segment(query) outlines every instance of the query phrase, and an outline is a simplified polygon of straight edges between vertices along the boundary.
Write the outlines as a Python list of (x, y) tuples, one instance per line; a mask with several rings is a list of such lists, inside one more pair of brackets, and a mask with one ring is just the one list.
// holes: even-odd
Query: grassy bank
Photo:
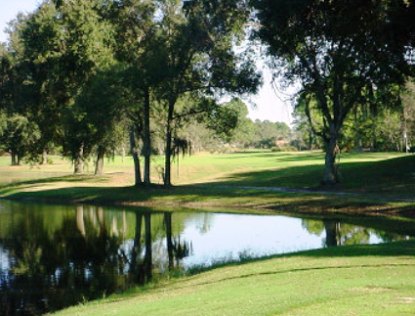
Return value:
[(198, 275), (175, 279), (145, 289), (139, 288), (120, 295), (67, 309), (57, 315), (238, 315), (402, 315), (415, 313), (415, 280), (413, 276), (415, 272), (415, 242), (401, 242), (387, 245), (342, 247), (311, 251), (238, 265), (215, 269)]
[[(414, 204), (415, 180), (415, 156), (392, 153), (371, 153), (345, 154), (341, 156), (341, 165), (342, 183), (326, 192), (327, 188), (320, 188), (319, 184), (323, 170), (323, 154), (318, 152), (282, 153), (262, 151), (254, 152), (214, 155), (204, 154), (181, 158), (174, 166), (173, 182), (177, 185), (169, 190), (156, 186), (145, 188), (132, 188), (133, 175), (132, 161), (128, 157), (121, 161), (120, 157), (107, 161), (105, 175), (98, 177), (88, 174), (81, 176), (72, 176), (70, 162), (54, 157), (52, 165), (37, 167), (24, 166), (18, 167), (7, 166), (6, 157), (0, 158), (0, 197), (12, 199), (28, 199), (58, 202), (75, 202), (111, 204), (145, 205), (171, 207), (218, 207), (227, 208), (234, 207), (252, 209), (276, 209), (284, 211), (316, 212), (361, 213), (363, 209), (368, 213), (377, 213), (411, 212)], [(162, 159), (157, 157), (153, 161), (153, 180), (156, 184), (161, 182), (158, 172), (161, 167)], [(287, 188), (295, 192), (283, 192), (279, 188)]]

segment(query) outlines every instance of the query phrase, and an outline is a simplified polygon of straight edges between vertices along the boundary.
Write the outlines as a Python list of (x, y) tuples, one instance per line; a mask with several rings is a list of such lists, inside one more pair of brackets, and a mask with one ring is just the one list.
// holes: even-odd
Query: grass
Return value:
[(400, 242), (386, 245), (366, 246), (354, 246), (310, 251), (237, 265), (219, 268), (196, 275), (172, 280), (145, 288), (137, 288), (126, 293), (67, 309), (57, 313), (59, 315), (236, 315), (402, 315), (415, 313), (415, 280), (412, 276), (415, 272), (415, 242)]
[[(19, 167), (7, 166), (6, 157), (0, 158), (0, 197), (12, 199), (27, 199), (58, 202), (74, 202), (152, 206), (157, 205), (165, 207), (215, 208), (276, 209), (284, 211), (306, 212), (311, 213), (332, 212), (354, 214), (364, 212), (377, 214), (381, 212), (390, 213), (401, 212), (413, 214), (415, 183), (415, 157), (394, 153), (360, 153), (342, 154), (341, 162), (342, 183), (327, 193), (322, 193), (319, 184), (323, 169), (323, 154), (319, 152), (277, 153), (261, 151), (216, 155), (203, 154), (182, 158), (174, 165), (173, 180), (176, 186), (170, 189), (165, 189), (158, 186), (147, 188), (132, 188), (133, 174), (132, 162), (130, 158), (121, 159), (120, 157), (107, 161), (105, 174), (98, 178), (89, 173), (82, 176), (71, 176), (71, 164), (66, 161), (53, 156), (54, 164), (40, 167), (23, 166)], [(153, 162), (153, 182), (159, 183), (160, 179), (157, 174), (162, 162), (161, 157), (154, 157)], [(273, 187), (282, 187), (292, 189), (311, 190), (308, 192), (276, 192)], [(347, 194), (337, 195), (338, 190)]]

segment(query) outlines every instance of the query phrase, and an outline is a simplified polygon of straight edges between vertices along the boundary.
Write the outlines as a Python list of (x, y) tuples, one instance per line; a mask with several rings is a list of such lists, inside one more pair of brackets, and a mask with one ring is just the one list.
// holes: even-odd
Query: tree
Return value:
[(0, 148), (3, 147), (3, 149), (10, 153), (12, 161), (11, 162), (12, 165), (20, 165), (21, 159), (27, 155), (33, 148), (40, 138), (40, 132), (36, 123), (32, 122), (26, 117), (19, 114), (13, 114), (5, 118), (5, 122), (2, 123), (3, 129), (0, 133)]
[[(403, 83), (405, 74), (409, 73), (405, 46), (408, 40), (406, 34), (400, 34), (399, 19), (406, 6), (405, 1), (386, 0), (382, 1), (355, 1), (301, 0), (297, 1), (285, 0), (252, 0), (252, 4), (257, 11), (259, 26), (256, 33), (263, 42), (268, 45), (268, 53), (273, 59), (273, 64), (288, 82), (300, 81), (303, 87), (302, 94), (308, 108), (315, 101), (315, 108), (322, 116), (321, 128), (314, 127), (315, 132), (323, 141), (326, 155), (323, 184), (333, 184), (339, 181), (335, 162), (338, 151), (338, 142), (345, 120), (354, 108), (367, 103), (375, 91), (388, 91), (391, 85)], [(310, 124), (314, 123), (309, 116)]]
[(187, 1), (183, 3), (176, 0), (171, 0), (160, 3), (160, 35), (163, 40), (159, 48), (164, 54), (162, 80), (156, 91), (157, 97), (166, 107), (164, 186), (171, 186), (171, 160), (173, 152), (174, 121), (177, 117), (176, 104), (181, 97), (187, 94), (214, 94), (215, 90), (227, 91), (238, 93), (255, 92), (259, 79), (250, 61), (242, 62), (236, 55), (233, 49), (236, 37), (240, 34), (248, 13), (244, 7), (239, 5), (239, 1)]
[(257, 120), (254, 123), (255, 128), (254, 135), (253, 143), (252, 143), (255, 148), (271, 148), (277, 146), (278, 142), (289, 144), (289, 142), (291, 131), (289, 127), (286, 123), (280, 122), (271, 122), (267, 120), (263, 121)]
[(95, 174), (100, 176), (103, 172), (103, 168), (105, 155), (115, 151), (119, 142), (123, 138), (127, 119), (125, 112), (126, 104), (126, 93), (123, 87), (122, 70), (117, 66), (107, 70), (101, 71), (96, 74), (85, 87), (82, 92), (75, 101), (76, 107), (81, 112), (80, 120), (75, 124), (69, 124), (68, 129), (79, 127), (83, 127), (82, 132), (77, 137), (73, 137), (72, 141), (78, 139), (97, 153), (96, 157)]
[(10, 153), (12, 165), (19, 165), (22, 158), (23, 158), (32, 152), (40, 138), (38, 125), (29, 117), (26, 107), (27, 100), (24, 89), (24, 69), (21, 65), (21, 46), (16, 35), (24, 24), (27, 19), (20, 15), (11, 25), (10, 30), (12, 37), (12, 41), (7, 47), (2, 44), (0, 48), (0, 116), (1, 120), (0, 125), (0, 148)]
[(161, 69), (163, 66), (161, 52), (159, 48), (159, 38), (157, 33), (156, 12), (156, 1), (130, 0), (122, 0), (113, 3), (108, 8), (108, 15), (114, 26), (117, 40), (115, 47), (117, 57), (120, 62), (125, 64), (128, 68), (125, 84), (129, 87), (134, 97), (130, 111), (130, 115), (132, 123), (131, 130), (131, 147), (134, 160), (136, 185), (141, 184), (139, 150), (137, 147), (138, 139), (142, 139), (143, 143), (144, 165), (144, 184), (151, 184), (150, 172), (151, 156), (151, 129), (150, 125), (151, 99), (151, 91), (158, 83), (160, 79)]
[[(61, 59), (63, 80), (66, 81), (67, 91), (70, 98), (67, 108), (67, 114), (73, 108), (76, 116), (78, 112), (75, 101), (77, 96), (82, 92), (88, 82), (96, 75), (97, 71), (107, 69), (113, 64), (112, 39), (113, 31), (112, 33), (111, 25), (100, 16), (99, 8), (101, 1), (90, 1), (86, 2), (77, 0), (71, 1), (63, 2), (59, 9), (62, 14), (62, 27), (66, 30), (64, 40), (65, 49)], [(71, 157), (75, 162), (75, 173), (82, 173), (82, 166), (87, 147), (91, 147), (90, 145), (80, 141), (77, 149), (73, 148), (69, 153)], [(71, 134), (73, 126), (70, 130), (64, 131)]]
[(53, 2), (44, 2), (32, 13), (28, 15), (26, 19), (16, 24), (11, 35), (13, 47), (20, 46), (18, 50), (14, 47), (14, 51), (20, 52), (18, 55), (22, 79), (20, 83), (24, 92), (25, 101), (24, 106), (31, 120), (37, 123), (40, 129), (41, 137), (31, 153), (31, 159), (36, 161), (40, 159), (42, 163), (46, 163), (46, 155), (54, 143), (58, 142), (62, 129), (61, 121), (62, 107), (67, 102), (68, 96), (64, 92), (64, 84), (61, 80), (60, 73), (60, 59), (63, 53), (62, 44), (64, 32), (58, 17), (59, 13)]
[[(229, 126), (225, 131), (225, 140), (229, 143), (233, 144), (240, 148), (248, 147), (253, 141), (255, 136), (255, 126), (252, 121), (252, 120), (248, 118), (248, 109), (246, 105), (243, 101), (238, 98), (234, 98), (229, 102), (222, 105), (222, 107), (229, 113), (223, 118), (227, 122), (222, 122), (226, 127), (226, 124), (233, 123), (234, 126)], [(233, 118), (234, 122), (232, 122), (232, 116)]]
[(411, 151), (415, 151), (415, 83), (411, 80), (406, 83), (405, 89), (401, 95), (403, 108), (402, 118), (403, 122), (403, 132), (405, 147), (410, 147)]

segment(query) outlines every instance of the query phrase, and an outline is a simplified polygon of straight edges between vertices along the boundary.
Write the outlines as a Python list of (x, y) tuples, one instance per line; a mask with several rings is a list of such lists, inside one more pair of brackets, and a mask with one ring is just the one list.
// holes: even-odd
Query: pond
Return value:
[(371, 244), (411, 238), (415, 235), (414, 224), (406, 221), (401, 225), (395, 225), (372, 219), (350, 219), (327, 218), (317, 219), (297, 218), (279, 215), (252, 215), (194, 212), (156, 212), (149, 209), (134, 209), (106, 208), (86, 205), (70, 206), (58, 206), (0, 201), (0, 315), (38, 315), (89, 300), (103, 297), (166, 274), (196, 270), (212, 265), (289, 252), (350, 244)]

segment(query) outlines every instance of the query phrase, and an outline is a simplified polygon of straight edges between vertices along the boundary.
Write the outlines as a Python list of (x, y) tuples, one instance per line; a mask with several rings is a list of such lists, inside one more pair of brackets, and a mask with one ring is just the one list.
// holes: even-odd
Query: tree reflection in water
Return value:
[[(59, 219), (53, 218), (50, 227), (42, 212), (29, 211), (12, 213), (6, 231), (0, 231), (0, 251), (2, 264), (0, 266), (0, 315), (36, 315), (55, 310), (87, 300), (103, 297), (112, 293), (126, 289), (130, 286), (147, 282), (152, 279), (153, 259), (153, 239), (158, 236), (153, 236), (152, 231), (160, 232), (155, 226), (163, 227), (163, 221), (160, 215), (153, 224), (150, 212), (145, 213), (105, 212), (101, 207), (91, 207), (77, 206), (74, 212), (65, 212)], [(167, 241), (169, 269), (179, 268), (181, 259), (190, 253), (186, 242), (180, 242), (179, 238), (173, 236), (171, 212), (164, 216), (165, 231), (161, 230)], [(165, 250), (159, 255), (167, 255)], [(161, 262), (163, 258), (154, 258)], [(129, 242), (133, 247), (128, 247)]]
[[(148, 210), (127, 212), (120, 210), (113, 211), (91, 206), (61, 207), (6, 202), (2, 201), (0, 213), (0, 315), (35, 315), (55, 310), (84, 301), (102, 297), (137, 284), (143, 284), (163, 273), (171, 271), (179, 271), (222, 258), (235, 259), (227, 254), (244, 250), (247, 244), (255, 256), (284, 252), (293, 249), (309, 249), (319, 247), (321, 241), (327, 246), (367, 243), (372, 238), (387, 241), (405, 238), (406, 232), (413, 232), (413, 223), (399, 222), (399, 226), (398, 235), (343, 223), (336, 219), (327, 219), (319, 221), (304, 220), (279, 216), (265, 216), (197, 213), (193, 212), (162, 213)], [(286, 231), (276, 234), (274, 225), (286, 225)], [(385, 223), (381, 222), (372, 227), (384, 227)], [(311, 239), (313, 244), (302, 246)]]
[(328, 247), (334, 247), (342, 245), (368, 244), (371, 234), (383, 242), (390, 242), (405, 239), (405, 236), (398, 234), (388, 233), (371, 228), (363, 227), (342, 223), (338, 220), (334, 219), (323, 219), (322, 221), (316, 220), (308, 220), (304, 219), (302, 222), (302, 226), (309, 232), (319, 236), (324, 233), (325, 237), (323, 240), (323, 246)]

